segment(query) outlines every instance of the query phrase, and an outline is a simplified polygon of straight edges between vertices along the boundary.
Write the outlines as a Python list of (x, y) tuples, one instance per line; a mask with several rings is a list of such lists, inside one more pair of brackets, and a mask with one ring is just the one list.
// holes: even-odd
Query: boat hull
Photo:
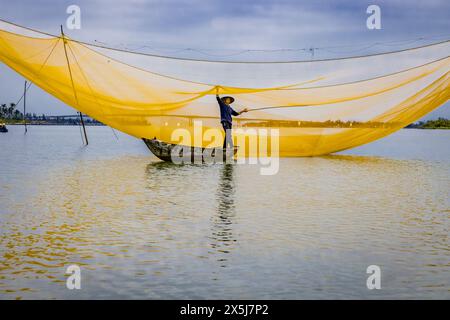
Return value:
[(143, 140), (146, 145), (153, 154), (160, 159), (167, 162), (178, 163), (216, 163), (233, 162), (235, 154), (237, 153), (238, 147), (234, 147), (234, 149), (212, 148), (205, 148), (166, 143), (156, 139), (149, 139), (143, 138)]

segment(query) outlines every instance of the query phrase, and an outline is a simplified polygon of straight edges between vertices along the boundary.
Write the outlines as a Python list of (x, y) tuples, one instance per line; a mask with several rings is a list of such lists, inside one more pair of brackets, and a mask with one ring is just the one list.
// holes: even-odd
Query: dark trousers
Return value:
[(233, 148), (232, 131), (232, 125), (230, 122), (226, 121), (222, 121), (222, 126), (225, 132), (225, 137), (223, 145), (224, 150), (226, 147)]

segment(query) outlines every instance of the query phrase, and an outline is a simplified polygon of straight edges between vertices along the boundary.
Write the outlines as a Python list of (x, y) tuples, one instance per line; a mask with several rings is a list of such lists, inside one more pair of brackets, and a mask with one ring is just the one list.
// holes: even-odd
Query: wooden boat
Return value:
[(3, 124), (0, 124), (0, 132), (6, 133), (7, 131), (8, 133), (8, 129), (7, 129), (5, 124), (1, 123)]
[(156, 139), (149, 139), (143, 138), (143, 140), (152, 153), (161, 160), (176, 163), (217, 163), (230, 162), (234, 161), (234, 156), (239, 148), (235, 146), (234, 149), (226, 148), (228, 149), (218, 148), (205, 148), (166, 143)]

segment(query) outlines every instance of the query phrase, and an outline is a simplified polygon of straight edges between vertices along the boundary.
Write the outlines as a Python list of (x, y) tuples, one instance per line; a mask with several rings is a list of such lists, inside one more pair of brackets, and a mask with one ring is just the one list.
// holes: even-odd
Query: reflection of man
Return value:
[[(233, 176), (233, 164), (224, 164), (222, 173), (221, 178), (219, 182), (217, 195), (218, 205), (218, 211), (220, 219), (223, 220), (229, 220), (229, 216), (230, 217), (234, 215), (234, 198), (235, 192)], [(224, 221), (222, 222), (228, 222)]]
[(229, 96), (224, 97), (220, 98), (218, 94), (216, 96), (220, 109), (221, 123), (225, 132), (225, 137), (223, 147), (225, 149), (228, 147), (233, 149), (233, 144), (231, 132), (232, 128), (232, 116), (237, 116), (243, 113), (248, 111), (246, 108), (239, 112), (236, 111), (230, 107), (230, 104), (234, 102), (234, 98)]
[(236, 195), (235, 184), (233, 174), (234, 164), (225, 164), (223, 166), (218, 185), (216, 196), (216, 201), (218, 205), (217, 214), (212, 217), (212, 226), (210, 239), (211, 241), (210, 245), (216, 252), (218, 261), (221, 267), (228, 267), (229, 254), (235, 249), (238, 240), (234, 231), (234, 219), (236, 214), (235, 201), (235, 193)]

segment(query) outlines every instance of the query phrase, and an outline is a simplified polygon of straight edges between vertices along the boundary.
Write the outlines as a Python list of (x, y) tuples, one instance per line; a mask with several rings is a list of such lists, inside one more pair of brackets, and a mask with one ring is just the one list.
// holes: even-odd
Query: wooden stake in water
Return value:
[[(75, 100), (77, 105), (79, 107), (79, 103), (77, 93), (75, 89), (74, 81), (73, 79), (72, 72), (68, 56), (66, 45), (66, 40), (63, 29), (63, 25), (60, 26), (61, 30), (61, 37), (63, 41), (63, 46), (66, 59), (69, 73), (73, 91)], [(88, 140), (84, 123), (83, 117), (81, 112), (79, 112), (79, 114), (82, 126), (83, 127), (84, 137), (86, 144), (87, 146), (88, 144)]]
[(82, 113), (80, 112), (79, 112), (81, 123), (83, 128), (84, 136), (86, 144), (87, 146), (88, 144), (88, 140), (86, 131), (84, 122)]
[(27, 82), (25, 79), (24, 88), (23, 107), (23, 117), (25, 129), (25, 134), (27, 133), (27, 129), (26, 116), (26, 96), (27, 86)]

